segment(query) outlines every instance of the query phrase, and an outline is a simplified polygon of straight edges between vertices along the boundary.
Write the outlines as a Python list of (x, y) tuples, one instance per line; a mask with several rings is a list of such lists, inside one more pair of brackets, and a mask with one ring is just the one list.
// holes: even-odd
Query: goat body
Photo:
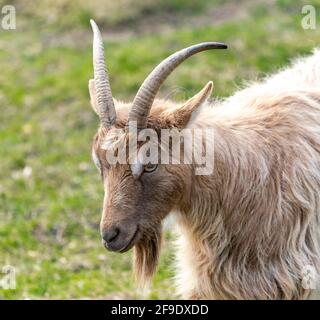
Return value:
[(186, 298), (229, 299), (295, 299), (308, 297), (310, 291), (302, 288), (303, 270), (310, 265), (319, 271), (320, 243), (320, 62), (320, 52), (316, 50), (312, 56), (298, 60), (292, 66), (261, 82), (252, 84), (226, 100), (213, 105), (205, 105), (189, 126), (198, 128), (213, 127), (215, 131), (214, 173), (209, 176), (194, 176), (194, 182), (190, 187), (188, 199), (178, 214), (178, 226), (180, 234), (177, 244), (177, 281), (180, 293)]
[[(113, 98), (104, 59), (102, 36), (96, 24), (91, 20), (94, 36), (93, 52), (94, 80), (89, 80), (89, 89), (93, 108), (99, 116), (101, 125), (95, 137), (92, 150), (93, 158), (103, 178), (105, 193), (101, 224), (101, 234), (106, 248), (113, 251), (124, 252), (134, 247), (134, 262), (137, 278), (143, 281), (148, 280), (155, 272), (161, 244), (161, 222), (172, 211), (176, 212), (179, 235), (177, 242), (177, 285), (183, 298), (214, 299), (297, 299), (310, 298), (316, 279), (309, 279), (308, 270), (313, 269), (316, 274), (320, 272), (320, 52), (316, 50), (312, 56), (298, 60), (290, 67), (260, 82), (251, 84), (228, 99), (211, 104), (207, 102), (213, 86), (211, 81), (200, 92), (184, 104), (154, 99), (162, 83), (177, 66), (193, 54), (206, 50), (227, 48), (226, 44), (215, 42), (201, 43), (178, 51), (160, 63), (143, 82), (132, 103), (121, 103)], [(201, 130), (210, 129), (213, 133), (214, 150), (208, 161), (213, 171), (206, 175), (197, 175), (196, 164), (148, 163), (132, 163), (124, 156), (124, 163), (111, 163), (107, 156), (118, 145), (124, 142), (123, 150), (130, 149), (132, 122), (136, 124), (140, 133), (153, 128), (156, 137), (162, 134), (163, 129), (173, 128), (180, 132), (184, 129)], [(119, 129), (123, 130), (122, 136), (116, 138), (115, 132)], [(140, 152), (147, 143), (139, 143)]]

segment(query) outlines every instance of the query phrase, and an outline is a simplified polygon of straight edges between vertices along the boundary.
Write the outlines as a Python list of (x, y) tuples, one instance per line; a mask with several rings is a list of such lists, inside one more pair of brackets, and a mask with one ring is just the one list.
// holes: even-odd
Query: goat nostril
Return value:
[(118, 236), (120, 232), (121, 231), (117, 228), (113, 228), (103, 232), (103, 237), (102, 235), (103, 240), (107, 243), (110, 243), (114, 241)]

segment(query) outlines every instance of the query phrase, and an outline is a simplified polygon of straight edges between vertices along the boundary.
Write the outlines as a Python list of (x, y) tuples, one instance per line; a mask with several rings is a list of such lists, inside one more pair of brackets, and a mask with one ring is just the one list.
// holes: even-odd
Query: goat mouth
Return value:
[(124, 253), (130, 250), (134, 245), (139, 235), (139, 226), (137, 226), (136, 230), (132, 237), (128, 243), (125, 247), (119, 250), (120, 253)]

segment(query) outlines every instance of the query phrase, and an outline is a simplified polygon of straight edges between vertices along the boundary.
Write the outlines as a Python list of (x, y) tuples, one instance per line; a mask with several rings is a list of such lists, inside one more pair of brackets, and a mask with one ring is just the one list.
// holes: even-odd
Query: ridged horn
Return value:
[(93, 32), (93, 58), (94, 76), (94, 80), (96, 92), (97, 103), (99, 115), (102, 126), (109, 128), (113, 125), (116, 119), (116, 113), (113, 100), (112, 95), (111, 89), (109, 81), (108, 73), (105, 62), (103, 42), (101, 34), (99, 29), (96, 23), (91, 18), (90, 22)]
[(227, 44), (216, 42), (204, 42), (183, 49), (169, 56), (158, 65), (154, 69), (143, 82), (134, 99), (129, 115), (129, 121), (137, 121), (137, 128), (145, 128), (147, 124), (147, 119), (152, 105), (158, 91), (163, 83), (176, 67), (189, 57), (199, 52), (214, 49), (227, 49)]

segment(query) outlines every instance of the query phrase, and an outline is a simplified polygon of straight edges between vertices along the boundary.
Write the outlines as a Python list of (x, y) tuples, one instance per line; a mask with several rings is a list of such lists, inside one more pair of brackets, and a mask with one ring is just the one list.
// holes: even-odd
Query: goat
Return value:
[[(320, 271), (320, 51), (315, 51), (313, 55), (299, 60), (288, 68), (259, 82), (253, 83), (226, 99), (209, 103), (213, 85), (211, 81), (196, 95), (184, 103), (154, 99), (161, 85), (173, 70), (183, 61), (195, 53), (210, 49), (225, 49), (226, 45), (219, 43), (204, 43), (192, 46), (175, 53), (160, 63), (144, 81), (132, 103), (119, 102), (113, 99), (105, 64), (102, 38), (97, 25), (91, 20), (94, 35), (93, 46), (94, 79), (88, 80), (92, 107), (100, 117), (101, 125), (93, 140), (92, 153), (94, 161), (102, 175), (105, 192), (100, 229), (104, 245), (109, 250), (121, 252), (134, 248), (134, 265), (137, 279), (144, 283), (155, 273), (161, 245), (161, 222), (171, 212), (175, 213), (178, 231), (177, 248), (177, 290), (183, 298), (196, 299), (302, 299), (309, 298), (313, 291), (303, 285), (303, 271), (308, 265)], [(210, 161), (214, 170), (208, 175), (196, 175), (194, 164), (130, 163), (128, 156), (125, 163), (112, 164), (107, 160), (109, 151), (114, 152), (116, 143), (124, 142), (124, 149), (128, 149), (131, 123), (135, 123), (139, 132), (147, 128), (152, 129), (160, 136), (162, 129), (175, 128), (179, 131), (183, 129), (214, 129), (214, 153)], [(115, 138), (116, 129), (121, 129), (123, 134)], [(138, 150), (145, 144), (138, 142)]]

